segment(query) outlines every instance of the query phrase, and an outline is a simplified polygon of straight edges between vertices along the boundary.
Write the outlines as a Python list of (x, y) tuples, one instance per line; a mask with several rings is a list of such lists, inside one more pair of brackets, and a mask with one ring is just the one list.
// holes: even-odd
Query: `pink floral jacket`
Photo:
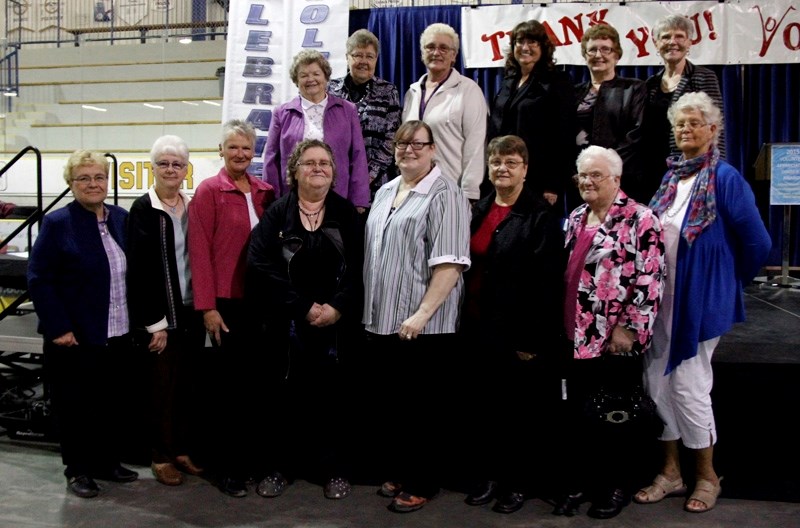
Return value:
[[(586, 258), (584, 270), (580, 277), (576, 305), (576, 327), (574, 331), (574, 357), (579, 360), (597, 357), (604, 353), (615, 326), (620, 324), (633, 331), (637, 337), (631, 352), (637, 355), (642, 354), (649, 348), (655, 319), (663, 291), (665, 268), (663, 237), (659, 220), (651, 210), (629, 198), (620, 190), (603, 223), (598, 229)], [(582, 204), (569, 215), (566, 236), (566, 248), (572, 249), (579, 233), (585, 224), (589, 209), (587, 204)]]

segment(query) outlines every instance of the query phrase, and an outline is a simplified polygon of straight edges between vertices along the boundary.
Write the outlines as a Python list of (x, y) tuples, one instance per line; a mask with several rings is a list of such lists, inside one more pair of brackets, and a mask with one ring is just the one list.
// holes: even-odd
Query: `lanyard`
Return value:
[[(425, 88), (427, 80), (427, 74), (425, 81), (421, 83), (421, 89), (422, 95), (419, 110), (419, 120), (423, 120), (424, 113), (427, 106), (426, 98), (425, 96), (426, 92), (426, 88)], [(452, 67), (446, 78), (442, 82), (437, 84), (436, 88), (432, 92), (430, 97), (432, 98), (438, 90), (449, 78), (453, 70), (452, 71)]]

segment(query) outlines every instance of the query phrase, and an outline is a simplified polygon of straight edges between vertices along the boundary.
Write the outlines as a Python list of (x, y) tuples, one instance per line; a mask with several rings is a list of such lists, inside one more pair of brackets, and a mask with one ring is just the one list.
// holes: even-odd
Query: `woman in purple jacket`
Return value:
[(326, 92), (332, 71), (330, 64), (320, 52), (313, 50), (302, 50), (294, 57), (290, 70), (290, 77), (300, 92), (297, 97), (278, 107), (273, 113), (264, 155), (264, 179), (275, 189), (276, 198), (288, 193), (290, 186), (286, 179), (287, 162), (296, 145), (304, 139), (317, 139), (323, 141), (331, 147), (339, 176), (333, 190), (341, 196), (347, 199), (362, 212), (370, 203), (369, 175), (365, 147), (356, 105)]

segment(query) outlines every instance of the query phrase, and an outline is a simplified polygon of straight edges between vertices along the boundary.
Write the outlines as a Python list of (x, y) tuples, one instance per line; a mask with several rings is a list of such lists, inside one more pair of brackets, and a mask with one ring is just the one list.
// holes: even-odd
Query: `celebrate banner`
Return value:
[(231, 0), (230, 5), (223, 102), (223, 121), (235, 118), (245, 119), (253, 124), (259, 133), (251, 174), (260, 175), (263, 164), (263, 151), (274, 108), (296, 96), (298, 92), (288, 74), (294, 56), (302, 49), (315, 49), (327, 56), (333, 70), (332, 78), (344, 76), (347, 68), (345, 49), (349, 23), (349, 4), (348, 0), (295, 1), (273, 0)]

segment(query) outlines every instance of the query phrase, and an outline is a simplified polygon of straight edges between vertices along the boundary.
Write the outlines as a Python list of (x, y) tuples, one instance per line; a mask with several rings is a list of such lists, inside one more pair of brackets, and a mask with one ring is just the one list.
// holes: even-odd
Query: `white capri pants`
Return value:
[(716, 443), (717, 435), (710, 393), (713, 385), (712, 355), (721, 337), (714, 338), (699, 343), (696, 357), (682, 361), (670, 374), (664, 375), (668, 360), (671, 341), (668, 331), (671, 327), (671, 308), (666, 318), (661, 311), (654, 325), (654, 334), (651, 348), (645, 353), (644, 386), (657, 405), (657, 411), (665, 425), (659, 440), (666, 441), (682, 440), (685, 447), (692, 449), (701, 449), (709, 447)]

